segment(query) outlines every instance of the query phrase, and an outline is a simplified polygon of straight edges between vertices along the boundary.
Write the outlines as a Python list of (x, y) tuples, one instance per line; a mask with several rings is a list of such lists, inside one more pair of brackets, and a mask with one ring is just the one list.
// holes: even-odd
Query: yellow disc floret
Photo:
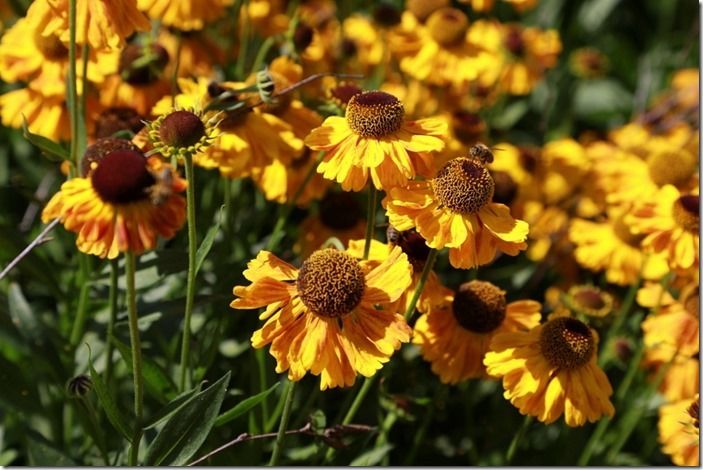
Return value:
[(363, 270), (355, 258), (344, 252), (331, 248), (315, 251), (301, 266), (297, 282), (297, 289), (304, 304), (314, 313), (324, 317), (335, 318), (345, 316), (357, 307), (363, 296), (365, 288), (365, 279)]
[(455, 295), (452, 306), (453, 313), (457, 321), (463, 328), (478, 333), (489, 333), (501, 325), (506, 315), (506, 303), (505, 292), (489, 282), (473, 280), (461, 285)]
[(547, 322), (541, 330), (539, 343), (542, 354), (553, 367), (569, 370), (583, 366), (591, 359), (595, 351), (595, 343), (593, 335), (587, 325), (576, 319), (569, 317), (559, 317)]

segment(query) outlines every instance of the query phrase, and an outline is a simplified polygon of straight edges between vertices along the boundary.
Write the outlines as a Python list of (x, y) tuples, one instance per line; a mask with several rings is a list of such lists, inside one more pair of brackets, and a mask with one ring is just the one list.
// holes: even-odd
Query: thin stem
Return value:
[(79, 295), (77, 304), (76, 313), (69, 341), (70, 345), (76, 347), (83, 335), (87, 312), (88, 297), (90, 285), (89, 281), (90, 265), (90, 256), (79, 253), (79, 272), (78, 281), (80, 285)]
[(135, 278), (136, 266), (135, 254), (131, 252), (125, 252), (125, 273), (127, 288), (128, 319), (130, 336), (134, 390), (134, 405), (135, 421), (134, 433), (130, 447), (129, 458), (129, 462), (130, 466), (135, 466), (138, 461), (139, 444), (141, 440), (142, 434), (143, 400), (144, 388), (143, 381), (141, 348), (138, 324), (138, 316), (137, 312)]
[(106, 360), (105, 381), (108, 388), (111, 386), (113, 367), (113, 359), (114, 345), (112, 339), (114, 332), (114, 326), (116, 321), (118, 306), (118, 298), (117, 294), (118, 288), (118, 265), (116, 260), (110, 260), (110, 279), (109, 302), (109, 317), (106, 335)]
[(264, 62), (267, 54), (273, 45), (275, 41), (274, 37), (270, 35), (264, 42), (261, 46), (254, 61), (251, 72), (253, 74), (261, 70), (262, 65)]
[[(374, 375), (366, 378), (358, 392), (350, 408), (342, 421), (342, 425), (348, 425), (353, 420), (365, 397), (373, 385), (377, 376), (378, 375)], [(324, 457), (324, 464), (330, 461), (334, 455), (336, 449), (329, 447)]]
[(69, 33), (69, 51), (68, 88), (68, 106), (70, 114), (70, 128), (71, 132), (70, 153), (70, 159), (74, 164), (74, 168), (79, 168), (78, 142), (77, 138), (78, 134), (78, 104), (76, 58), (76, 42), (77, 0), (69, 0), (68, 5)]
[(284, 227), (288, 217), (294, 208), (297, 201), (314, 175), (319, 163), (324, 155), (324, 150), (318, 153), (315, 163), (311, 165), (303, 181), (287, 205), (279, 212), (279, 216), (267, 244), (266, 249), (268, 251), (274, 251), (277, 247)]
[(278, 463), (282, 449), (291, 412), (295, 386), (295, 382), (289, 382), (285, 399), (285, 404), (273, 450), (269, 464), (269, 466), (276, 466)]
[(420, 278), (411, 298), (404, 316), (406, 321), (410, 321), (415, 310), (416, 305), (424, 289), (428, 277), (431, 272), (437, 256), (437, 249), (430, 249), (430, 251), (425, 262)]
[(428, 406), (428, 408), (424, 416), (421, 424), (414, 436), (413, 440), (413, 444), (406, 455), (403, 465), (408, 466), (412, 464), (421, 445), (424, 440), (427, 429), (433, 418), (437, 403), (443, 400), (449, 388), (444, 384), (440, 384), (437, 388), (433, 400)]
[(371, 240), (373, 239), (375, 224), (375, 216), (378, 193), (372, 181), (369, 184), (369, 191), (367, 209), (367, 224), (365, 237), (364, 252), (363, 259), (367, 260), (369, 255), (371, 246)]
[(518, 432), (514, 437), (511, 442), (507, 452), (506, 457), (505, 464), (510, 465), (519, 444), (519, 443), (527, 430), (533, 419), (532, 416), (527, 415), (524, 420)]
[(51, 230), (61, 221), (57, 218), (50, 222), (30, 244), (17, 255), (0, 273), (0, 281), (26, 256), (35, 248), (48, 240), (46, 237)]
[(182, 46), (182, 34), (180, 30), (175, 31), (177, 43), (175, 62), (171, 83), (171, 92), (172, 96), (171, 103), (171, 107), (175, 109), (176, 103), (176, 96), (178, 92), (178, 76), (180, 67)]
[(185, 171), (188, 184), (186, 197), (187, 197), (188, 252), (188, 263), (185, 314), (181, 347), (181, 365), (179, 385), (179, 389), (181, 392), (190, 387), (190, 377), (188, 373), (189, 369), (191, 324), (191, 319), (195, 293), (196, 261), (197, 242), (195, 210), (195, 190), (194, 171), (192, 155), (186, 153), (185, 160)]
[[(257, 365), (259, 380), (259, 392), (262, 392), (268, 389), (268, 386), (266, 370), (266, 352), (262, 349), (257, 349), (255, 352), (255, 357)], [(262, 428), (266, 433), (267, 427), (267, 423), (269, 419), (269, 409), (267, 397), (264, 397), (261, 403), (262, 417)]]

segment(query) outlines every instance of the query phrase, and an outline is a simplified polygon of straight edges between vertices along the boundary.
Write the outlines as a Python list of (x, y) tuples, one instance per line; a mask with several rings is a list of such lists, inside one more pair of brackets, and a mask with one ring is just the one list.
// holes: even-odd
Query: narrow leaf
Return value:
[(51, 161), (58, 162), (69, 159), (69, 152), (59, 144), (40, 135), (32, 133), (29, 129), (26, 119), (23, 117), (22, 129), (24, 137), (31, 143), (40, 149), (45, 156)]
[(92, 364), (92, 358), (89, 358), (89, 364), (91, 379), (93, 384), (93, 388), (98, 396), (98, 399), (104, 410), (108, 419), (116, 430), (122, 434), (128, 441), (131, 441), (131, 433), (125, 419), (119, 411), (115, 402), (108, 391), (106, 386), (101, 377), (94, 368)]
[[(175, 388), (175, 386), (170, 378), (160, 366), (152, 360), (147, 357), (142, 357), (142, 371), (147, 392), (163, 403), (169, 402), (169, 396)], [(131, 373), (132, 370), (132, 356), (130, 347), (113, 336), (110, 339), (117, 348)]]
[(220, 228), (225, 206), (222, 205), (215, 218), (216, 220), (215, 225), (211, 226), (196, 253), (196, 261), (195, 270), (196, 274), (200, 269), (204, 261), (212, 247), (216, 236)]
[(268, 389), (264, 391), (243, 400), (233, 407), (218, 417), (215, 423), (216, 427), (223, 425), (246, 413), (261, 402), (280, 384), (277, 382)]
[(13, 322), (20, 332), (28, 339), (38, 343), (43, 342), (43, 336), (41, 324), (35, 315), (31, 307), (27, 301), (18, 283), (12, 282), (8, 291), (8, 297), (9, 311)]
[(145, 422), (143, 429), (149, 429), (154, 427), (158, 424), (171, 416), (175, 412), (181, 408), (195, 393), (199, 392), (198, 388), (191, 390), (183, 393), (175, 398), (158, 411), (157, 413)]
[(77, 464), (70, 458), (57, 449), (53, 447), (42, 437), (36, 433), (32, 433), (28, 438), (28, 457), (30, 466), (53, 467), (75, 467)]
[(393, 446), (389, 444), (385, 444), (377, 448), (375, 448), (362, 454), (352, 461), (349, 465), (352, 466), (374, 466), (378, 464), (393, 447)]
[(185, 464), (195, 454), (207, 437), (215, 422), (230, 379), (230, 371), (211, 386), (193, 397), (175, 413), (171, 417), (148, 448), (144, 463), (149, 466), (166, 465), (180, 466)]

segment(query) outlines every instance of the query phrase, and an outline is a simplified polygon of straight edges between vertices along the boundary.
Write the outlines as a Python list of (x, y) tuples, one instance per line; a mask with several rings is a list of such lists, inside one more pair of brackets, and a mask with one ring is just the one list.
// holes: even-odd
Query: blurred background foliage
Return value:
[[(493, 141), (540, 145), (554, 138), (592, 132), (600, 135), (642, 113), (676, 69), (699, 66), (699, 5), (691, 0), (541, 0), (535, 9), (522, 15), (499, 1), (491, 17), (559, 30), (564, 48), (557, 65), (529, 96), (507, 98), (480, 113), (487, 119)], [(78, 298), (77, 259), (72, 233), (54, 229), (50, 240), (29, 254), (0, 285), (0, 465), (101, 464), (98, 454), (89, 450), (93, 432), (101, 433), (109, 449), (122, 442), (99, 410), (97, 423), (91, 423), (84, 406), (99, 407), (94, 393), (82, 400), (69, 396), (65, 385), (74, 376), (87, 373), (91, 354), (96, 370), (104, 370), (105, 333), (108, 311), (109, 262), (92, 258), (88, 331), (77, 346), (68, 342)], [(344, 439), (348, 446), (336, 453), (339, 464), (505, 465), (505, 451), (524, 420), (503, 396), (500, 382), (472, 380), (453, 387), (442, 386), (413, 346), (405, 346), (382, 371), (383, 377), (354, 422), (380, 425), (379, 433), (363, 433)], [(222, 405), (223, 412), (260, 391), (257, 356), (248, 339), (259, 323), (256, 313), (230, 310), (231, 286), (245, 282), (241, 275), (245, 265), (265, 244), (281, 207), (265, 200), (249, 180), (232, 181), (205, 177), (201, 168), (196, 176), (199, 190), (198, 237), (202, 241), (210, 227), (218, 225), (211, 250), (200, 272), (193, 325), (195, 381), (214, 381), (231, 371), (230, 386)], [(153, 416), (177, 394), (174, 383), (185, 281), (186, 231), (141, 258), (137, 278), (144, 356), (148, 358), (146, 416)], [(17, 130), (0, 127), (0, 267), (10, 262), (43, 228), (38, 216), (44, 200), (56, 191), (63, 178), (56, 163), (45, 158)], [(659, 397), (649, 393), (643, 371), (637, 371), (629, 395), (615, 401), (616, 417), (596, 449), (592, 464), (653, 465), (670, 464), (657, 445), (656, 414)], [(530, 424), (512, 463), (523, 465), (573, 465), (596, 425), (568, 429), (561, 420), (552, 425)], [(318, 377), (307, 376), (298, 387), (290, 429), (301, 427), (310, 419), (318, 429), (338, 422), (352, 395), (348, 389), (318, 392)], [(523, 254), (478, 270), (478, 277), (512, 286), (509, 296), (542, 300), (546, 288), (557, 279), (551, 271), (536, 284), (529, 282), (536, 268)], [(275, 423), (262, 423), (259, 405), (211, 431), (197, 456), (244, 433), (272, 432)], [(207, 463), (219, 465), (255, 465), (265, 461), (273, 441), (259, 440), (238, 445), (211, 458)], [(568, 63), (572, 51), (586, 46), (600, 51), (609, 59), (606, 75), (592, 79), (576, 77)], [(289, 436), (283, 462), (307, 464), (318, 462), (326, 448), (321, 437)], [(126, 363), (118, 360), (109, 390), (120, 410), (128, 410), (133, 397)], [(636, 406), (643, 411), (631, 435), (616, 455), (598, 454), (617, 440), (624, 411)], [(306, 210), (296, 209), (289, 220), (281, 246), (292, 247)], [(639, 340), (642, 309), (633, 308), (622, 332), (633, 344)], [(344, 1), (339, 13), (370, 12), (376, 1)], [(115, 338), (128, 343), (125, 307), (121, 294)], [(613, 384), (621, 383), (628, 363), (615, 360), (606, 370)], [(269, 386), (281, 380), (267, 352), (262, 356)], [(466, 280), (467, 272), (454, 271), (444, 281), (452, 286)], [(276, 407), (284, 387), (278, 385), (269, 396), (269, 408)], [(447, 256), (440, 256), (436, 271), (447, 272)], [(10, 5), (21, 12), (28, 2), (13, 0)], [(278, 250), (282, 259), (291, 259), (290, 247)], [(146, 431), (147, 442), (153, 440), (157, 427)], [(424, 439), (417, 440), (419, 428), (426, 429)], [(627, 288), (614, 291), (624, 298)]]

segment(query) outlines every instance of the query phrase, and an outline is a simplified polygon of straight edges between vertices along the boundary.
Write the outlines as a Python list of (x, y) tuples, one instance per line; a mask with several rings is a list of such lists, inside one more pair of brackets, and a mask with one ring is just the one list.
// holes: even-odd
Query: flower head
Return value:
[(217, 132), (218, 115), (212, 115), (206, 119), (202, 111), (194, 110), (177, 109), (169, 113), (159, 116), (156, 120), (148, 124), (148, 134), (155, 151), (166, 157), (177, 156), (182, 157), (187, 154), (191, 156), (203, 152), (218, 136)]
[(270, 353), (277, 361), (276, 372), (288, 371), (289, 380), (298, 381), (308, 372), (321, 377), (320, 389), (352, 385), (357, 374), (369, 377), (376, 373), (400, 345), (410, 340), (410, 330), (402, 316), (390, 308), (411, 282), (411, 268), (401, 250), (397, 248), (384, 262), (374, 266), (365, 261), (359, 261), (348, 253), (329, 248), (316, 251), (307, 258), (299, 269), (282, 261), (264, 250), (249, 265), (243, 276), (253, 284), (234, 287), (234, 295), (238, 297), (230, 305), (237, 309), (267, 308), (259, 318), (265, 321), (264, 326), (253, 334), (251, 341), (256, 349), (271, 343)]

